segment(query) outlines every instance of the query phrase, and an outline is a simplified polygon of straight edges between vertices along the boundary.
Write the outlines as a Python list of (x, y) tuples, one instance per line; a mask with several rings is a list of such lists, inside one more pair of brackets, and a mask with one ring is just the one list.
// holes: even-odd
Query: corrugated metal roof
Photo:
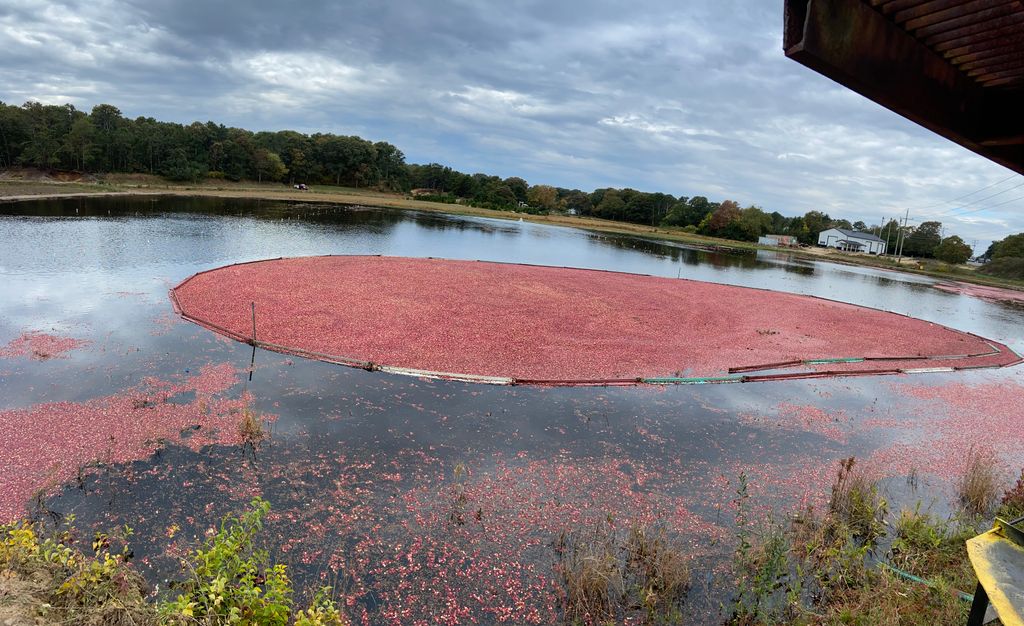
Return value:
[(883, 240), (873, 234), (864, 232), (839, 228), (831, 228), (830, 230), (835, 230), (848, 237), (863, 240), (879, 242), (883, 242)]
[(1018, 0), (862, 0), (876, 9), (983, 87), (998, 87), (1006, 89), (1024, 89), (1024, 3)]

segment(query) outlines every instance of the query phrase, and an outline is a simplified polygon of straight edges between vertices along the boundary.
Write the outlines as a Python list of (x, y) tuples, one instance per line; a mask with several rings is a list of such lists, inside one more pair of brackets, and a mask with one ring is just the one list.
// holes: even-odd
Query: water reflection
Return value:
[[(892, 438), (890, 429), (866, 428), (870, 420), (911, 421), (913, 405), (889, 379), (855, 379), (663, 389), (542, 389), (502, 388), (410, 379), (259, 352), (251, 389), (254, 409), (277, 416), (271, 447), (247, 464), (236, 448), (213, 446), (197, 452), (171, 446), (156, 457), (105, 469), (80, 486), (71, 485), (49, 504), (64, 513), (75, 512), (84, 526), (101, 528), (125, 521), (137, 529), (140, 556), (153, 556), (157, 573), (169, 523), (200, 534), (215, 517), (242, 504), (253, 492), (263, 492), (282, 515), (271, 522), (272, 548), (293, 566), (299, 587), (316, 582), (331, 566), (330, 551), (347, 554), (373, 535), (409, 545), (410, 511), (429, 511), (431, 494), (445, 493), (454, 463), (467, 463), (475, 479), (486, 480), (500, 466), (530, 469), (517, 480), (547, 479), (544, 506), (606, 506), (618, 512), (625, 503), (655, 501), (685, 516), (703, 542), (728, 522), (720, 503), (729, 501), (738, 472), (776, 477), (758, 484), (764, 498), (795, 499), (814, 477), (810, 472), (841, 456), (866, 453)], [(167, 289), (197, 271), (252, 259), (323, 254), (380, 254), (519, 262), (634, 272), (804, 293), (907, 313), (1024, 348), (1020, 331), (1024, 310), (931, 289), (931, 279), (866, 268), (810, 261), (783, 253), (729, 254), (658, 241), (523, 222), (321, 204), (197, 198), (114, 198), (0, 204), (0, 346), (26, 330), (44, 330), (93, 342), (65, 358), (0, 360), (0, 409), (63, 401), (75, 402), (123, 392), (147, 376), (175, 381), (210, 363), (229, 363), (242, 370), (250, 363), (249, 348), (172, 317)], [(628, 479), (612, 494), (571, 492), (580, 468)], [(813, 406), (836, 418), (788, 427), (776, 419), (780, 406)], [(1016, 375), (1012, 371), (958, 375), (955, 381), (969, 384)], [(542, 550), (551, 539), (538, 530), (530, 549)], [(231, 393), (246, 385), (244, 370)], [(716, 587), (708, 578), (697, 595)], [(939, 386), (953, 379), (936, 377), (928, 382)]]

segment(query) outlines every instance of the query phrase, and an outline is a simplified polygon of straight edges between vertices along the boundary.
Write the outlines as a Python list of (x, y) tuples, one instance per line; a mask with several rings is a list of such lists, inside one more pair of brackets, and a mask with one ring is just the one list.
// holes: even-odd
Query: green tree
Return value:
[(905, 237), (903, 248), (903, 254), (910, 256), (929, 258), (934, 257), (935, 250), (941, 241), (941, 222), (933, 221), (928, 221), (921, 224)]
[(509, 177), (502, 182), (512, 191), (517, 202), (528, 202), (527, 194), (529, 185), (524, 179), (517, 177)]
[(935, 258), (950, 264), (960, 264), (966, 262), (971, 256), (973, 249), (958, 236), (953, 235), (942, 240), (940, 244), (935, 248), (934, 253)]
[(888, 223), (883, 226), (879, 234), (880, 239), (886, 241), (887, 245), (886, 249), (888, 254), (895, 254), (896, 248), (902, 228), (898, 220), (890, 219)]
[(70, 155), (74, 170), (84, 171), (94, 163), (98, 150), (95, 144), (97, 132), (90, 118), (82, 116), (75, 121), (65, 138), (64, 147), (65, 152)]
[(772, 226), (772, 218), (757, 206), (751, 206), (741, 210), (738, 219), (733, 222), (727, 229), (729, 238), (745, 241), (756, 241), (760, 236), (769, 232)]
[(1024, 232), (1007, 237), (999, 242), (993, 242), (993, 250), (991, 256), (994, 259), (1011, 257), (1018, 258), (1024, 258)]
[(23, 113), (29, 125), (29, 136), (19, 160), (22, 164), (43, 168), (62, 167), (61, 159), (64, 140), (75, 120), (84, 115), (69, 104), (60, 106), (30, 102), (23, 105)]
[(593, 206), (589, 195), (579, 190), (573, 190), (568, 193), (561, 201), (563, 207), (568, 211), (575, 211), (576, 214), (583, 215), (591, 214)]
[(605, 219), (620, 219), (625, 208), (625, 202), (622, 197), (622, 193), (616, 189), (607, 189), (602, 193), (600, 203), (594, 209), (593, 214), (598, 217)]
[(30, 138), (30, 129), (27, 117), (22, 109), (16, 106), (0, 103), (0, 168), (12, 167), (16, 164), (23, 148)]
[(124, 160), (122, 156), (126, 150), (127, 135), (122, 132), (125, 122), (120, 110), (115, 106), (107, 104), (95, 105), (88, 117), (95, 129), (95, 140), (97, 151), (98, 169), (105, 171), (114, 171)]
[(264, 148), (259, 148), (254, 151), (252, 159), (258, 182), (262, 182), (264, 178), (271, 181), (279, 181), (286, 175), (287, 169), (279, 155)]
[(393, 190), (405, 190), (409, 188), (404, 153), (393, 145), (384, 141), (373, 144), (376, 156), (375, 169), (378, 173), (381, 187)]
[(833, 227), (833, 221), (828, 214), (813, 210), (806, 213), (803, 217), (803, 227), (800, 233), (797, 235), (800, 242), (807, 245), (812, 245), (817, 243), (819, 234), (823, 231)]
[(681, 197), (671, 208), (662, 223), (671, 226), (697, 226), (709, 213), (713, 213), (718, 206), (716, 203), (709, 202), (705, 196), (695, 196), (690, 198)]
[(184, 149), (177, 148), (163, 166), (162, 174), (171, 180), (193, 182), (197, 181), (205, 175), (206, 171), (204, 166), (198, 162), (189, 159)]

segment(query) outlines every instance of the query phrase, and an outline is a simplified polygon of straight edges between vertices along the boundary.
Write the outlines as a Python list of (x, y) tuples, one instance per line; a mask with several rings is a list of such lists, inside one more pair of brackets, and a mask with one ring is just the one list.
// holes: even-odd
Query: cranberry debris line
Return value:
[(343, 365), (402, 374), (496, 384), (573, 385), (693, 384), (946, 371), (1018, 365), (1023, 359), (1006, 346), (979, 336), (902, 315), (809, 296), (702, 282), (605, 271), (490, 262), (372, 256), (325, 256), (265, 260), (231, 265), (195, 274), (170, 291), (176, 312), (184, 318), (233, 339), (270, 350)]

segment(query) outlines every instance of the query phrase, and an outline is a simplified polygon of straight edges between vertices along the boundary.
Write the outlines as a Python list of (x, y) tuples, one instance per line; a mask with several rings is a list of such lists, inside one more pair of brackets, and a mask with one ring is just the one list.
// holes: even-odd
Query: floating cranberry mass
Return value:
[(171, 290), (172, 299), (181, 316), (229, 337), (269, 349), (336, 363), (415, 375), (504, 384), (540, 384), (561, 385), (720, 382), (743, 382), (813, 376), (880, 374), (1006, 366), (1021, 361), (1010, 348), (978, 336), (898, 314), (803, 295), (677, 279), (603, 271), (485, 262), (369, 256), (325, 256), (268, 260), (228, 266), (197, 274)]

